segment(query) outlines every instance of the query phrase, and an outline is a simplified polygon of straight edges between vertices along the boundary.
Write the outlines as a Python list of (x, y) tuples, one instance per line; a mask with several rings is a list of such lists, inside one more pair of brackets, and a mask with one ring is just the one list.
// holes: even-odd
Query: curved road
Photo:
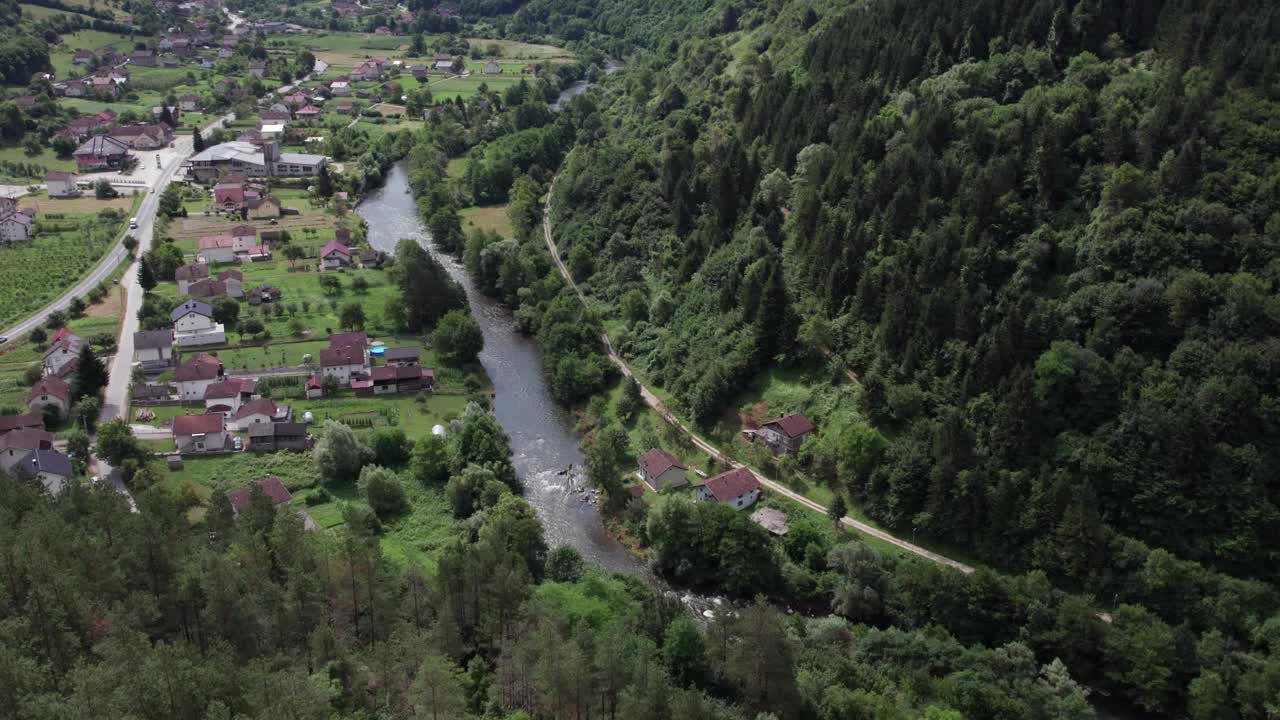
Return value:
[[(816, 512), (827, 514), (827, 508), (767, 477), (760, 472), (731, 457), (709, 442), (689, 427), (667, 408), (661, 400), (641, 383), (641, 394), (646, 404), (661, 415), (667, 422), (687, 435), (696, 446), (732, 468), (747, 467), (770, 490)], [(845, 516), (841, 521), (843, 525), (898, 547), (908, 552), (940, 564), (948, 566), (965, 573), (973, 573), (974, 567), (918, 546), (882, 530)], [(585, 295), (575, 282), (562, 260), (552, 236), (550, 216), (550, 206), (557, 178), (553, 178), (544, 203), (543, 224), (545, 243), (561, 275), (578, 296), (583, 304), (589, 306)], [(606, 332), (602, 332), (601, 338), (609, 358), (627, 377), (635, 377), (631, 369), (624, 359), (617, 353)]]

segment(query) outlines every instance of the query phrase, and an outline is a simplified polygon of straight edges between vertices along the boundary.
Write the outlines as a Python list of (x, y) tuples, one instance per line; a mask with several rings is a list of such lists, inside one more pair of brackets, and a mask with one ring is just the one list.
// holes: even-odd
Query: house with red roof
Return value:
[(786, 454), (796, 452), (812, 434), (816, 429), (814, 423), (803, 414), (794, 413), (763, 421), (759, 435), (774, 454)]
[(739, 467), (708, 479), (697, 487), (696, 499), (700, 502), (713, 501), (728, 505), (736, 510), (742, 510), (754, 504), (761, 494), (762, 487), (758, 480), (750, 470), (744, 467)]
[(53, 448), (55, 437), (52, 433), (36, 427), (15, 429), (0, 436), (0, 471), (11, 472), (18, 463), (32, 451), (42, 449), (48, 450)]
[(268, 398), (256, 398), (245, 403), (232, 414), (231, 430), (244, 431), (255, 425), (289, 421), (291, 414), (289, 406), (278, 405), (274, 400)]
[(279, 507), (290, 502), (293, 497), (280, 479), (276, 476), (268, 476), (247, 486), (227, 492), (227, 498), (232, 508), (234, 515), (238, 517), (248, 507), (254, 491), (258, 490), (271, 500), (273, 506)]
[(322, 113), (322, 109), (312, 104), (308, 104), (295, 112), (296, 117), (300, 119), (309, 119), (317, 117)]
[(321, 250), (319, 255), (324, 269), (334, 269), (350, 266), (354, 252), (347, 246), (335, 240), (326, 244)]
[(178, 386), (180, 397), (185, 401), (202, 401), (207, 388), (211, 385), (222, 380), (224, 373), (223, 363), (216, 357), (203, 353), (198, 353), (178, 366), (175, 371), (175, 381)]
[(57, 198), (76, 197), (81, 193), (77, 183), (77, 179), (75, 173), (60, 171), (48, 171), (45, 178), (47, 193), (50, 198)]
[(251, 400), (256, 390), (256, 381), (252, 379), (240, 378), (226, 378), (220, 381), (209, 384), (205, 389), (203, 400), (206, 408), (206, 412), (220, 412), (227, 416), (239, 410), (243, 405)]
[(655, 491), (660, 491), (666, 488), (683, 486), (688, 483), (685, 474), (687, 469), (675, 456), (661, 449), (653, 448), (641, 455), (638, 460), (639, 469), (642, 480)]
[(9, 433), (26, 429), (44, 429), (44, 421), (43, 416), (38, 413), (29, 413), (24, 415), (16, 415), (0, 416), (0, 440), (8, 436)]
[(201, 453), (218, 452), (227, 449), (227, 435), (224, 416), (220, 413), (209, 413), (198, 415), (183, 415), (173, 418), (173, 433), (177, 449), (181, 453)]
[(400, 366), (381, 366), (372, 368), (369, 372), (369, 387), (359, 389), (356, 394), (366, 396), (415, 392), (422, 389), (432, 389), (434, 385), (434, 373), (431, 369), (414, 366), (410, 367)]
[(38, 413), (55, 412), (58, 417), (65, 417), (71, 403), (69, 386), (66, 381), (55, 375), (48, 375), (35, 384), (27, 396), (28, 408), (31, 413)]

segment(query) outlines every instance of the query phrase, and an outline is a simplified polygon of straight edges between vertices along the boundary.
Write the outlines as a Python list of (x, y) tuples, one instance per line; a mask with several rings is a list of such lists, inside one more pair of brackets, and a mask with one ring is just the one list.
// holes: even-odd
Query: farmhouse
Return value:
[(275, 476), (269, 476), (261, 480), (256, 481), (248, 486), (229, 491), (226, 496), (236, 517), (249, 507), (254, 489), (260, 490), (270, 500), (273, 506), (277, 507), (291, 502), (292, 496), (279, 478)]
[(212, 383), (205, 388), (203, 400), (207, 412), (220, 412), (228, 416), (237, 411), (246, 403), (251, 400), (256, 389), (256, 381), (251, 379), (235, 378), (228, 378), (221, 381)]
[(421, 389), (430, 389), (434, 383), (434, 374), (432, 370), (415, 367), (382, 366), (373, 368), (369, 373), (369, 383), (367, 387), (357, 388), (357, 395), (372, 395), (395, 394), (406, 392), (415, 392)]
[(73, 372), (77, 363), (78, 356), (85, 343), (84, 339), (73, 334), (64, 327), (54, 334), (49, 348), (45, 353), (42, 359), (43, 372), (47, 375), (54, 375), (65, 378)]
[(75, 173), (59, 171), (48, 171), (45, 180), (48, 196), (53, 198), (77, 197), (80, 193)]
[(175, 371), (175, 379), (178, 384), (179, 393), (183, 401), (199, 401), (203, 399), (207, 388), (212, 384), (221, 380), (224, 374), (224, 368), (222, 362), (215, 357), (204, 353), (200, 353), (178, 366)]
[(752, 472), (743, 466), (710, 478), (697, 487), (697, 500), (702, 502), (713, 501), (728, 505), (737, 511), (751, 506), (759, 497), (762, 487)]
[(304, 424), (295, 422), (273, 422), (249, 425), (248, 434), (250, 439), (249, 450), (259, 452), (269, 452), (281, 450), (306, 450), (310, 445), (311, 439)]
[(23, 428), (5, 433), (0, 439), (0, 472), (11, 472), (31, 451), (43, 449), (52, 449), (55, 436), (51, 433), (39, 428)]
[(174, 343), (180, 347), (224, 343), (225, 339), (225, 330), (223, 325), (214, 321), (211, 307), (203, 302), (190, 300), (176, 307), (171, 315), (174, 326)]
[(655, 491), (660, 491), (666, 488), (683, 486), (687, 483), (685, 472), (687, 468), (673, 455), (660, 449), (653, 448), (641, 455), (638, 461), (641, 477), (646, 484)]
[(209, 277), (209, 266), (205, 263), (193, 263), (178, 267), (175, 272), (175, 278), (180, 296), (189, 294), (189, 287), (194, 282)]
[(257, 398), (246, 403), (233, 413), (232, 429), (243, 431), (255, 425), (289, 421), (291, 414), (290, 407), (279, 405), (269, 398)]
[(759, 435), (774, 454), (786, 454), (796, 452), (814, 431), (815, 427), (811, 420), (802, 414), (789, 414), (784, 416), (767, 420), (762, 425)]
[(229, 172), (239, 173), (247, 177), (307, 177), (317, 175), (328, 159), (322, 155), (281, 152), (274, 142), (266, 142), (259, 148), (251, 143), (236, 141), (213, 146), (191, 157), (187, 162), (188, 175), (200, 182), (209, 182)]
[(173, 418), (173, 432), (177, 449), (181, 453), (202, 453), (223, 451), (226, 447), (226, 433), (224, 416), (218, 412), (199, 415), (183, 415)]
[(37, 449), (31, 451), (18, 465), (18, 473), (39, 481), (50, 494), (57, 494), (61, 492), (74, 473), (70, 459), (62, 453), (52, 449)]
[(319, 256), (321, 259), (324, 269), (335, 269), (350, 266), (353, 252), (348, 246), (344, 245), (336, 240), (326, 244), (321, 250)]
[(171, 330), (162, 329), (151, 331), (141, 331), (134, 333), (133, 339), (134, 345), (134, 361), (140, 364), (144, 371), (158, 371), (173, 366), (174, 362), (172, 347), (173, 343)]
[(81, 145), (73, 154), (80, 172), (123, 168), (128, 162), (130, 157), (128, 145), (107, 135), (95, 135)]

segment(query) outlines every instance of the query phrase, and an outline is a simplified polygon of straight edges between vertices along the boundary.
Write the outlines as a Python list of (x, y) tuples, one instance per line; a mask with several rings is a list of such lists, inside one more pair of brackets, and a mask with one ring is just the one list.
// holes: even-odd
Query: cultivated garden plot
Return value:
[(35, 239), (0, 246), (0, 326), (5, 326), (28, 315), (54, 300), (95, 266), (115, 243), (123, 229), (123, 213), (116, 217), (68, 214), (37, 217)]

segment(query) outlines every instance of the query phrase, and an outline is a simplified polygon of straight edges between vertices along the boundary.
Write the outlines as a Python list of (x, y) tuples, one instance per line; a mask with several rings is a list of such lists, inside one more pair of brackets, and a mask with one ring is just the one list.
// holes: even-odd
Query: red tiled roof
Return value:
[(208, 413), (201, 415), (183, 415), (175, 417), (173, 421), (173, 432), (175, 436), (222, 432), (224, 428), (224, 419), (221, 413)]
[(326, 244), (322, 249), (319, 256), (323, 258), (334, 252), (339, 252), (350, 257), (353, 253), (351, 249), (335, 240)]
[(335, 348), (348, 345), (358, 345), (362, 350), (368, 345), (368, 336), (366, 331), (353, 331), (351, 332), (337, 333), (330, 336), (330, 348)]
[(53, 434), (37, 427), (23, 427), (0, 435), (0, 449), (19, 449), (24, 450), (51, 449), (55, 438)]
[(251, 485), (227, 492), (227, 497), (236, 515), (248, 507), (254, 486), (260, 488), (265, 495), (272, 500), (273, 505), (280, 505), (289, 502), (292, 498), (288, 490), (277, 476), (269, 476), (261, 480), (257, 481)]
[(214, 235), (199, 238), (199, 249), (203, 250), (219, 248), (228, 248), (233, 246), (234, 240), (231, 235)]
[(803, 415), (794, 413), (780, 417), (767, 420), (763, 423), (764, 426), (777, 425), (780, 430), (790, 438), (795, 438), (815, 430), (815, 426), (810, 419)]
[(221, 373), (223, 366), (220, 360), (207, 354), (201, 353), (178, 366), (175, 371), (175, 379), (179, 381), (185, 381), (206, 380), (215, 378)]
[(267, 415), (268, 418), (274, 417), (277, 411), (277, 405), (272, 399), (266, 398), (257, 398), (246, 403), (234, 414), (234, 418), (238, 420), (260, 413)]
[(723, 502), (730, 501), (761, 487), (759, 482), (751, 471), (743, 467), (734, 469), (711, 478), (705, 482), (704, 487), (717, 500)]
[(232, 378), (216, 383), (210, 384), (206, 389), (204, 397), (205, 400), (233, 398), (243, 393), (253, 392), (254, 386), (254, 381), (241, 379)]
[(42, 415), (38, 413), (28, 413), (23, 415), (9, 416), (0, 416), (0, 433), (6, 433), (17, 430), (27, 428), (44, 429), (44, 421)]
[(49, 395), (60, 399), (65, 403), (69, 400), (69, 387), (67, 383), (59, 377), (50, 375), (44, 378), (34, 385), (28, 396), (29, 401), (41, 395)]
[(419, 379), (423, 376), (421, 368), (415, 367), (380, 366), (372, 369), (370, 372), (370, 378), (375, 382), (384, 382), (406, 380)]
[(362, 365), (364, 361), (364, 352), (362, 347), (354, 344), (322, 349), (319, 353), (321, 367), (332, 367), (350, 365)]
[(209, 277), (209, 268), (207, 264), (201, 263), (193, 263), (178, 267), (175, 271), (175, 280), (192, 280)]
[(654, 448), (641, 455), (638, 461), (644, 473), (651, 478), (658, 476), (674, 467), (683, 470), (687, 469), (679, 460), (669, 453), (658, 448)]

